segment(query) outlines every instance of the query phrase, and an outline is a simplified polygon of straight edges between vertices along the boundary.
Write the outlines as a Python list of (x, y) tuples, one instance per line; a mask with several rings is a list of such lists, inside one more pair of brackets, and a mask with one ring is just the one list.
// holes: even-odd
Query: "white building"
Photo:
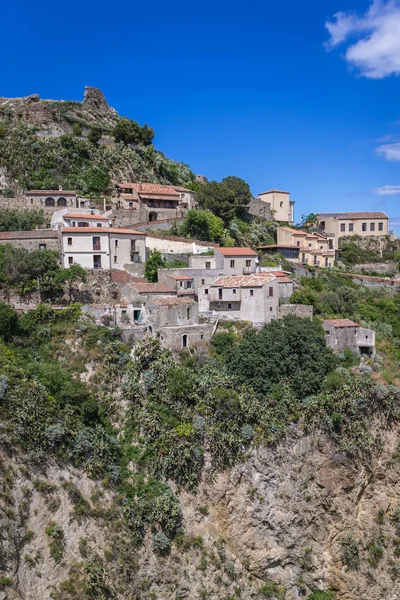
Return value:
[(99, 210), (82, 210), (74, 212), (64, 209), (64, 210), (54, 212), (51, 219), (51, 228), (56, 229), (66, 227), (111, 227), (112, 224), (110, 218), (99, 214)]
[(256, 272), (256, 268), (258, 261), (258, 253), (247, 247), (232, 247), (230, 248), (214, 248), (215, 268), (218, 269), (222, 269), (225, 275), (234, 274), (251, 274)]
[(122, 229), (96, 226), (75, 226), (61, 228), (61, 241), (62, 263), (65, 268), (73, 264), (78, 264), (87, 269), (124, 269), (125, 265), (136, 263), (144, 263), (146, 259), (145, 233), (129, 229)]
[(267, 323), (278, 317), (279, 294), (278, 279), (273, 273), (258, 273), (250, 275), (237, 275), (220, 277), (209, 286), (199, 287), (198, 299), (200, 312), (230, 320), (249, 321), (255, 324), (262, 324)]

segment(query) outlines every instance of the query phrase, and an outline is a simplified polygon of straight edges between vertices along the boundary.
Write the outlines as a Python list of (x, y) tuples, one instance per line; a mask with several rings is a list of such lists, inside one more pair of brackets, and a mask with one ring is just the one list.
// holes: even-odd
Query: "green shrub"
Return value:
[(351, 569), (354, 570), (358, 569), (360, 565), (360, 553), (359, 546), (358, 542), (354, 539), (353, 534), (349, 533), (342, 541), (341, 558), (343, 563)]
[(262, 586), (259, 591), (262, 596), (269, 599), (284, 600), (286, 593), (285, 587), (273, 581), (266, 581)]
[(152, 539), (152, 543), (154, 551), (160, 553), (164, 553), (168, 551), (170, 549), (171, 543), (170, 539), (162, 532), (160, 531), (153, 535)]
[(50, 555), (57, 564), (63, 557), (65, 545), (65, 540), (64, 533), (61, 527), (54, 522), (52, 520), (48, 525), (46, 529), (46, 534), (49, 538), (49, 543)]
[(314, 591), (309, 595), (307, 600), (336, 600), (336, 594), (332, 591)]

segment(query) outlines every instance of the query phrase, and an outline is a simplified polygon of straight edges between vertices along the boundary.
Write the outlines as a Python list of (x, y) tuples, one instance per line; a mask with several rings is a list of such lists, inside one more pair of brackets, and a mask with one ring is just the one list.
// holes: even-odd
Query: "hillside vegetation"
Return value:
[(60, 184), (65, 189), (75, 189), (82, 194), (99, 194), (106, 191), (112, 183), (119, 181), (144, 181), (178, 185), (194, 185), (194, 175), (187, 165), (168, 159), (152, 145), (154, 133), (146, 124), (142, 127), (134, 121), (118, 116), (115, 110), (110, 108), (99, 90), (94, 90), (82, 102), (41, 100), (35, 97), (16, 99), (0, 99), (0, 189), (7, 195), (15, 195), (25, 189), (57, 189)]

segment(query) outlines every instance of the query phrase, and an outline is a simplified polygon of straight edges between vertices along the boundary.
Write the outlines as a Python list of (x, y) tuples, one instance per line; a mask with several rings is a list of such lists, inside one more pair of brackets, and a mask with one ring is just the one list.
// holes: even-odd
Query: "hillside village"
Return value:
[(165, 157), (153, 147), (154, 130), (118, 115), (96, 88), (86, 88), (83, 102), (42, 100), (37, 96), (0, 100), (0, 466), (0, 600), (185, 600), (365, 600), (395, 599), (400, 592), (400, 486), (398, 482), (400, 370), (400, 244), (384, 211), (334, 212), (323, 203), (306, 216), (287, 190), (270, 189), (253, 196), (246, 181), (232, 175), (216, 183)]

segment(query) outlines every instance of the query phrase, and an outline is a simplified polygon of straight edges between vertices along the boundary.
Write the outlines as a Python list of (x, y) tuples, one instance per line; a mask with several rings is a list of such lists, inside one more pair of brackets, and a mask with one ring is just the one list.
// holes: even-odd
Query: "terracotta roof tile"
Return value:
[(194, 276), (176, 275), (172, 275), (168, 274), (167, 276), (172, 279), (179, 281), (180, 280), (193, 280), (194, 278)]
[(0, 232), (0, 240), (23, 239), (58, 239), (58, 231), (54, 230), (32, 230), (30, 231), (20, 231), (4, 232)]
[(128, 285), (140, 293), (168, 293), (172, 295), (175, 294), (174, 290), (170, 289), (167, 285), (163, 283), (158, 283), (142, 282), (137, 282), (129, 283)]
[(120, 187), (127, 188), (132, 188), (139, 194), (149, 195), (150, 194), (157, 194), (176, 197), (179, 201), (179, 195), (174, 186), (163, 185), (159, 184), (147, 183), (132, 182), (128, 182), (120, 185)]
[(100, 215), (87, 214), (71, 213), (67, 213), (63, 215), (63, 218), (71, 219), (72, 218), (84, 220), (86, 219), (95, 220), (104, 220), (109, 222), (110, 218)]
[(357, 323), (349, 319), (343, 318), (345, 319), (327, 319), (323, 321), (323, 322), (328, 324), (334, 327), (340, 328), (345, 327), (359, 327), (361, 326)]
[(140, 235), (146, 236), (145, 232), (137, 231), (132, 229), (120, 228), (98, 227), (65, 227), (60, 230), (64, 233), (85, 233), (91, 235), (94, 233), (102, 233)]
[(157, 305), (162, 306), (185, 305), (193, 305), (197, 303), (193, 299), (186, 297), (151, 297), (151, 302)]
[(276, 244), (270, 245), (269, 245), (257, 247), (259, 248), (257, 249), (279, 248), (288, 249), (293, 249), (300, 250), (300, 247), (293, 245)]
[(220, 278), (212, 283), (210, 287), (225, 287), (229, 288), (252, 287), (261, 287), (272, 281), (276, 279), (272, 273), (256, 273), (258, 274), (240, 276), (240, 275), (229, 276), (225, 276)]
[(216, 250), (225, 256), (257, 256), (257, 252), (248, 247), (232, 247), (230, 248), (216, 248)]
[(25, 191), (25, 195), (37, 194), (46, 195), (76, 195), (76, 191), (68, 190), (28, 190), (30, 191)]
[(339, 219), (388, 219), (388, 216), (383, 212), (338, 212), (336, 213), (318, 213), (317, 216), (320, 217), (335, 217)]

